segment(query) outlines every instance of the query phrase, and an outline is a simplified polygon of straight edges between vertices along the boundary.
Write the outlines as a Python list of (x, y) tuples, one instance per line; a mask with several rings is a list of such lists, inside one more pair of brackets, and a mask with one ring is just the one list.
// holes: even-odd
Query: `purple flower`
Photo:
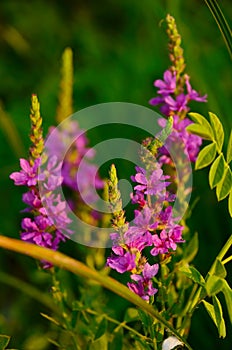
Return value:
[(20, 164), (21, 168), (20, 172), (13, 172), (10, 176), (11, 179), (14, 180), (14, 184), (18, 186), (25, 185), (29, 187), (34, 186), (37, 184), (38, 176), (37, 171), (38, 173), (38, 168), (40, 164), (40, 158), (39, 158), (35, 160), (33, 165), (31, 166), (27, 160), (22, 158), (20, 160)]
[(124, 272), (133, 270), (136, 266), (135, 260), (136, 258), (137, 257), (129, 252), (124, 253), (124, 252), (121, 254), (116, 256), (112, 256), (108, 258), (107, 259), (107, 265), (113, 269), (120, 273), (124, 273)]
[(167, 238), (166, 231), (164, 230), (162, 230), (159, 238), (158, 234), (153, 235), (152, 240), (154, 246), (155, 247), (151, 249), (150, 254), (154, 256), (161, 254), (165, 254), (168, 253), (168, 247), (166, 241), (166, 236)]
[(207, 95), (201, 96), (199, 94), (196, 90), (193, 90), (190, 84), (190, 78), (186, 73), (185, 77), (185, 81), (187, 89), (187, 93), (188, 93), (187, 95), (189, 100), (194, 100), (198, 102), (207, 102)]
[(180, 112), (184, 111), (182, 110), (188, 111), (189, 109), (187, 106), (187, 98), (185, 94), (181, 93), (182, 94), (177, 95), (176, 99), (175, 99), (170, 96), (166, 96), (164, 99), (164, 101), (168, 106), (171, 111)]
[(41, 198), (40, 200), (39, 196), (35, 190), (31, 190), (23, 194), (22, 198), (23, 202), (30, 206), (32, 208), (27, 208), (27, 211), (32, 209), (38, 209), (40, 208), (42, 204), (41, 203)]
[(161, 168), (153, 171), (149, 178), (148, 177), (145, 169), (138, 167), (136, 168), (138, 172), (133, 178), (132, 176), (132, 180), (140, 184), (138, 185), (137, 185), (133, 188), (137, 191), (144, 191), (145, 194), (162, 196), (162, 192), (164, 192), (166, 188), (170, 183), (168, 182), (163, 181), (168, 177), (164, 176), (163, 175), (163, 171)]
[(176, 75), (175, 71), (173, 74), (170, 70), (166, 70), (164, 73), (163, 78), (163, 80), (160, 79), (156, 80), (155, 79), (154, 86), (160, 89), (156, 92), (161, 95), (165, 96), (171, 93), (175, 93), (174, 92), (176, 88)]
[(42, 216), (36, 216), (33, 221), (32, 219), (28, 218), (24, 218), (22, 221), (21, 225), (23, 230), (24, 230), (21, 234), (21, 239), (28, 242), (37, 244), (37, 245), (50, 248), (52, 245), (52, 234), (49, 233), (45, 230), (50, 227), (50, 223), (48, 219)]
[(128, 243), (135, 241), (146, 233), (153, 230), (157, 227), (158, 223), (156, 221), (155, 223), (153, 211), (147, 206), (145, 206), (142, 211), (135, 210), (135, 217), (134, 222), (135, 226), (130, 226), (127, 232), (124, 234), (125, 242)]

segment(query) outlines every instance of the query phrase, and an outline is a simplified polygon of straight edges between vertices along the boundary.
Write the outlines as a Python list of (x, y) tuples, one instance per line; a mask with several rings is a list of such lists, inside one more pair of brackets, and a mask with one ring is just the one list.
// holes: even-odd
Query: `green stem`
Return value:
[(8, 237), (0, 236), (0, 247), (30, 256), (36, 259), (42, 259), (48, 261), (54, 265), (67, 270), (81, 277), (86, 278), (92, 279), (97, 282), (104, 287), (112, 291), (118, 295), (129, 301), (140, 308), (163, 324), (167, 328), (181, 341), (186, 345), (187, 349), (192, 350), (191, 346), (187, 343), (185, 339), (178, 333), (168, 321), (164, 318), (150, 305), (137, 295), (132, 292), (125, 286), (110, 277), (101, 274), (89, 268), (82, 263), (74, 259), (59, 252), (53, 251), (49, 249), (41, 247), (15, 239), (10, 238)]
[(232, 259), (232, 254), (231, 256), (222, 261), (223, 266), (224, 265), (231, 261)]
[[(218, 260), (222, 261), (222, 260), (232, 245), (232, 234), (220, 251), (210, 268), (210, 269), (207, 274), (206, 279), (206, 283), (207, 281), (207, 280), (211, 274), (217, 261)], [(195, 308), (198, 304), (200, 300), (201, 293), (203, 288), (202, 286), (199, 286), (193, 298), (192, 297), (192, 302), (190, 298), (189, 299), (190, 304), (188, 313), (191, 314), (192, 314)]]
[(212, 272), (217, 261), (217, 260), (222, 261), (222, 260), (232, 245), (232, 235), (231, 235), (225, 244), (222, 248), (221, 250), (214, 261), (208, 273), (207, 272), (206, 280), (207, 282), (207, 279)]

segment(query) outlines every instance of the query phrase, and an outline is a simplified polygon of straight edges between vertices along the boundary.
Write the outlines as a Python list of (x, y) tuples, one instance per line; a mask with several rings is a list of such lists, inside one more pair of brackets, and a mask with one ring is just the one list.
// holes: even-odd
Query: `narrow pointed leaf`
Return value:
[(231, 162), (232, 158), (232, 130), (231, 130), (228, 144), (227, 151), (227, 155), (226, 159), (228, 164)]
[(6, 349), (7, 345), (9, 344), (10, 338), (9, 336), (5, 335), (0, 335), (0, 350), (2, 350)]
[(206, 146), (202, 149), (198, 155), (196, 162), (195, 167), (196, 170), (201, 169), (207, 166), (212, 163), (216, 155), (216, 145), (214, 142)]
[(196, 124), (191, 124), (187, 126), (186, 129), (189, 132), (195, 134), (205, 139), (213, 141), (214, 139), (214, 138), (206, 127), (202, 125)]
[(217, 185), (216, 192), (217, 197), (218, 201), (220, 201), (227, 197), (227, 196), (230, 192), (232, 187), (232, 173), (229, 167), (225, 170), (225, 172), (222, 181)]
[(210, 168), (209, 175), (209, 183), (212, 190), (222, 179), (224, 174), (225, 165), (225, 162), (223, 154), (220, 154), (214, 161)]
[(179, 272), (180, 271), (185, 275), (196, 283), (197, 283), (202, 286), (206, 285), (205, 284), (205, 281), (203, 277), (197, 269), (192, 266), (187, 266), (187, 265), (179, 268)]
[(209, 303), (204, 300), (202, 300), (204, 306), (210, 317), (213, 321), (216, 326), (217, 326), (216, 317), (214, 307), (213, 305)]
[(51, 322), (57, 325), (58, 326), (60, 326), (60, 324), (57, 320), (50, 316), (46, 314), (42, 313), (40, 313), (41, 315), (42, 316)]
[(226, 336), (226, 331), (225, 322), (223, 316), (222, 308), (221, 304), (219, 300), (216, 296), (213, 296), (213, 302), (215, 313), (217, 325), (219, 336), (220, 337), (225, 338)]
[(221, 152), (224, 141), (224, 132), (222, 124), (219, 119), (214, 113), (210, 112), (209, 111), (209, 115), (213, 132), (215, 140), (216, 140), (218, 154), (219, 153)]
[(223, 287), (222, 291), (224, 295), (226, 302), (228, 312), (230, 319), (231, 325), (232, 323), (232, 290), (226, 280), (225, 279), (223, 283)]

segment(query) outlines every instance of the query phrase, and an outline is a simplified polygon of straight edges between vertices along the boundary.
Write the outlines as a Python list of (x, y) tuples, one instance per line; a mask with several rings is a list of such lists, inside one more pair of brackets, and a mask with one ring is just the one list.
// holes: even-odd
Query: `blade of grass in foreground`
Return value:
[(229, 25), (226, 20), (224, 15), (216, 0), (204, 0), (207, 5), (209, 8), (221, 32), (222, 35), (225, 42), (231, 58), (232, 58), (232, 33)]
[(125, 286), (110, 277), (103, 275), (92, 269), (88, 267), (82, 263), (62, 253), (54, 251), (15, 239), (3, 236), (0, 236), (0, 247), (13, 251), (27, 255), (39, 260), (43, 259), (51, 263), (56, 266), (69, 271), (81, 277), (95, 280), (97, 282), (104, 287), (112, 291), (118, 295), (129, 301), (143, 310), (159, 321), (162, 324), (181, 341), (184, 343), (188, 350), (193, 350), (190, 346), (182, 336), (174, 329), (172, 325), (157, 312), (151, 305), (147, 303), (141, 298), (137, 295), (132, 292)]

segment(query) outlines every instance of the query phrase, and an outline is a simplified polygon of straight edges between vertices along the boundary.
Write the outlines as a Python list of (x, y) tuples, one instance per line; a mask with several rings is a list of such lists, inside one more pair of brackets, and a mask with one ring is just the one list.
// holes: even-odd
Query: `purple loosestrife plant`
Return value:
[[(52, 134), (52, 143), (47, 143), (48, 154), (55, 155), (62, 164), (61, 172), (63, 180), (62, 185), (70, 190), (71, 195), (69, 199), (69, 205), (73, 211), (77, 213), (79, 217), (87, 219), (92, 224), (97, 224), (95, 219), (98, 215), (87, 207), (86, 202), (90, 204), (94, 203), (98, 198), (95, 189), (103, 189), (105, 183), (100, 178), (98, 174), (96, 165), (89, 163), (88, 160), (93, 158), (95, 154), (94, 150), (87, 147), (88, 140), (83, 130), (80, 129), (77, 121), (65, 120), (59, 129), (54, 127), (50, 127), (49, 134)], [(65, 155), (64, 159), (60, 159), (64, 153)]]
[[(185, 147), (184, 151), (187, 156), (189, 156), (190, 161), (195, 162), (197, 157), (202, 140), (199, 136), (194, 135), (187, 132), (186, 127), (193, 122), (186, 116), (190, 109), (189, 104), (192, 101), (203, 102), (207, 102), (207, 95), (200, 96), (200, 94), (191, 87), (189, 75), (184, 74), (185, 66), (183, 55), (183, 50), (180, 45), (181, 43), (181, 38), (177, 30), (174, 18), (168, 14), (166, 19), (168, 28), (167, 32), (170, 40), (169, 45), (169, 56), (172, 64), (170, 68), (164, 72), (163, 79), (159, 79), (155, 80), (154, 85), (157, 89), (158, 96), (150, 99), (149, 103), (153, 106), (159, 106), (160, 112), (166, 116), (166, 118), (172, 116), (174, 120), (173, 127), (173, 131), (168, 138), (164, 147), (160, 148), (160, 156), (159, 160), (161, 164), (165, 163), (172, 164), (171, 158), (167, 151), (167, 149), (178, 143), (183, 142)], [(164, 118), (159, 120), (160, 127), (165, 127), (167, 121)]]
[[(30, 153), (29, 160), (24, 159), (20, 159), (21, 170), (18, 172), (14, 172), (9, 176), (17, 186), (25, 186), (29, 189), (22, 197), (23, 202), (27, 204), (27, 208), (22, 211), (31, 216), (22, 219), (21, 228), (22, 226), (21, 238), (22, 240), (55, 250), (57, 250), (60, 242), (65, 240), (72, 232), (68, 227), (71, 221), (68, 217), (66, 203), (60, 200), (60, 196), (51, 193), (62, 183), (63, 179), (60, 175), (61, 164), (55, 155), (51, 157), (40, 157), (43, 151), (42, 120), (40, 113), (40, 106), (36, 95), (32, 95), (31, 120), (31, 133), (30, 138), (32, 142)], [(50, 215), (47, 210), (43, 205), (44, 201), (49, 202), (49, 206), (55, 208), (57, 215)], [(43, 198), (41, 198), (38, 183), (40, 180), (43, 187)], [(38, 170), (43, 161), (43, 170), (38, 175)], [(52, 266), (44, 261), (42, 263), (44, 268)]]
[[(154, 285), (154, 278), (157, 274), (159, 270), (159, 263), (150, 264), (149, 261), (154, 261), (154, 257), (160, 254), (164, 255), (160, 258), (165, 260), (165, 256), (176, 250), (178, 243), (183, 243), (182, 235), (183, 227), (177, 224), (175, 219), (172, 214), (172, 206), (168, 203), (167, 198), (173, 202), (174, 196), (169, 195), (167, 188), (170, 183), (165, 181), (170, 176), (164, 176), (159, 163), (154, 160), (153, 169), (152, 171), (147, 170), (140, 167), (136, 167), (137, 172), (131, 179), (137, 184), (134, 187), (135, 193), (132, 197), (133, 203), (136, 203), (138, 207), (135, 211), (135, 218), (133, 222), (129, 224), (124, 221), (124, 229), (120, 233), (121, 227), (116, 225), (114, 216), (114, 225), (119, 232), (115, 232), (110, 236), (113, 241), (112, 255), (107, 260), (107, 265), (118, 272), (121, 273), (129, 272), (130, 276), (130, 280), (127, 284), (130, 289), (144, 299), (149, 302), (152, 296), (157, 293), (158, 289)], [(115, 183), (115, 188), (113, 192), (118, 194), (114, 196), (118, 198), (119, 208), (121, 204), (119, 192), (117, 188), (117, 182), (112, 180), (117, 177), (115, 168), (112, 166), (110, 174), (110, 183)], [(165, 200), (166, 208), (162, 207)]]

